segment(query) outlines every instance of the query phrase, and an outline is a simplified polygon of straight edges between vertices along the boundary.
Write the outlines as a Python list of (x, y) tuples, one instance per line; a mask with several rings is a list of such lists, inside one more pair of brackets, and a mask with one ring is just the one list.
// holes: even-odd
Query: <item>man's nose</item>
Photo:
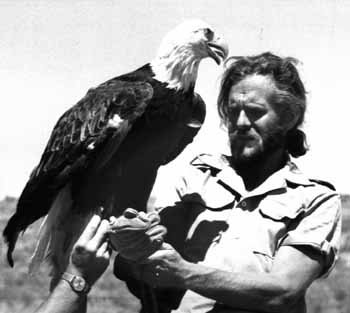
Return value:
[(249, 119), (247, 115), (244, 110), (241, 110), (238, 117), (237, 122), (237, 129), (242, 130), (246, 130), (250, 128), (251, 126), (251, 124)]

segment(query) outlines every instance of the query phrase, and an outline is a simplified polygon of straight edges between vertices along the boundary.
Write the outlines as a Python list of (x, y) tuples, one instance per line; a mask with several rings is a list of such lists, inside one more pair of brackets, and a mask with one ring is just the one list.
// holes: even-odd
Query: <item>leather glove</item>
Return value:
[(163, 242), (163, 239), (166, 233), (166, 227), (159, 225), (160, 219), (159, 214), (155, 212), (148, 213), (142, 212), (129, 208), (124, 211), (122, 216), (118, 218), (112, 217), (110, 219), (110, 225), (111, 231), (109, 235), (110, 243), (113, 249), (117, 251), (120, 255), (126, 259), (134, 261), (140, 261), (153, 253), (160, 248)]

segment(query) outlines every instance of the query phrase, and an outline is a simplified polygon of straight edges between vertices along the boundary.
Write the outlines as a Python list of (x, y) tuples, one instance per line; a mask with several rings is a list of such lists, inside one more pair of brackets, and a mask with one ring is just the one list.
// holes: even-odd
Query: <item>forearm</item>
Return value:
[(34, 313), (85, 313), (87, 309), (87, 296), (85, 292), (99, 279), (108, 266), (111, 254), (106, 237), (110, 230), (110, 223), (106, 220), (102, 220), (98, 214), (94, 214), (78, 240), (73, 247), (66, 273), (64, 280), (60, 279), (58, 283), (48, 297)]
[(225, 304), (231, 307), (248, 310), (256, 310), (257, 308), (262, 312), (278, 312), (285, 311), (294, 302), (297, 297), (291, 291), (286, 282), (269, 273), (249, 273), (229, 272), (211, 268), (198, 264), (188, 263), (184, 266), (182, 275), (183, 279), (183, 286), (204, 296)]
[(59, 282), (46, 301), (39, 307), (35, 313), (85, 313), (87, 306), (87, 294), (79, 294), (73, 291), (69, 285), (66, 281), (60, 280)]

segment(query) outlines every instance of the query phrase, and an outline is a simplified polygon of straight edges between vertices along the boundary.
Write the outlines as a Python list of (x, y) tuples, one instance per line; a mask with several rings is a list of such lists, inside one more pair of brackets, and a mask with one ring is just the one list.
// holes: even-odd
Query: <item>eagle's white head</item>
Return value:
[(189, 87), (194, 86), (197, 77), (199, 64), (202, 59), (209, 57), (213, 59), (218, 64), (228, 56), (228, 47), (222, 38), (214, 32), (213, 28), (206, 23), (200, 20), (188, 20), (172, 30), (166, 35), (161, 44), (156, 57), (151, 63), (152, 69), (155, 74), (155, 79), (167, 83), (169, 88), (181, 89), (186, 91)]

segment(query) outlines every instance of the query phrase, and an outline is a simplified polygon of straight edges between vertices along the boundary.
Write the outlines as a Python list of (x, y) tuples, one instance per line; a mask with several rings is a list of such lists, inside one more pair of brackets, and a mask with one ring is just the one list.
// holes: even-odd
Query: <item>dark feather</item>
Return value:
[[(153, 94), (153, 87), (145, 81), (128, 82), (115, 78), (94, 89), (90, 89), (85, 97), (74, 106), (63, 114), (56, 124), (43, 154), (40, 162), (32, 174), (21, 195), (18, 203), (16, 212), (9, 221), (3, 233), (5, 240), (9, 245), (8, 254), (9, 263), (13, 265), (11, 254), (14, 248), (19, 233), (40, 217), (46, 215), (57, 192), (72, 176), (87, 167), (101, 147), (105, 145), (109, 138), (114, 136), (124, 138), (126, 134), (119, 131), (129, 131), (123, 124), (120, 129), (108, 127), (108, 121), (116, 114), (127, 123), (131, 125), (144, 111)], [(89, 151), (88, 146), (94, 141), (94, 149)]]
[[(20, 197), (16, 212), (11, 218), (4, 231), (4, 236), (9, 245), (8, 260), (12, 264), (12, 253), (19, 233), (36, 220), (47, 214), (60, 189), (69, 182), (71, 186), (74, 210), (85, 210), (89, 212), (101, 206), (112, 209), (109, 213), (117, 216), (127, 207), (144, 210), (160, 166), (174, 159), (193, 139), (200, 128), (188, 126), (194, 122), (199, 126), (203, 123), (205, 115), (205, 106), (203, 100), (193, 92), (193, 88), (185, 92), (167, 88), (165, 84), (153, 79), (153, 72), (148, 64), (138, 70), (111, 80), (94, 89), (90, 89), (84, 98), (61, 116), (54, 129), (38, 166), (33, 172)], [(117, 127), (111, 126), (109, 122), (116, 114), (121, 120)]]

